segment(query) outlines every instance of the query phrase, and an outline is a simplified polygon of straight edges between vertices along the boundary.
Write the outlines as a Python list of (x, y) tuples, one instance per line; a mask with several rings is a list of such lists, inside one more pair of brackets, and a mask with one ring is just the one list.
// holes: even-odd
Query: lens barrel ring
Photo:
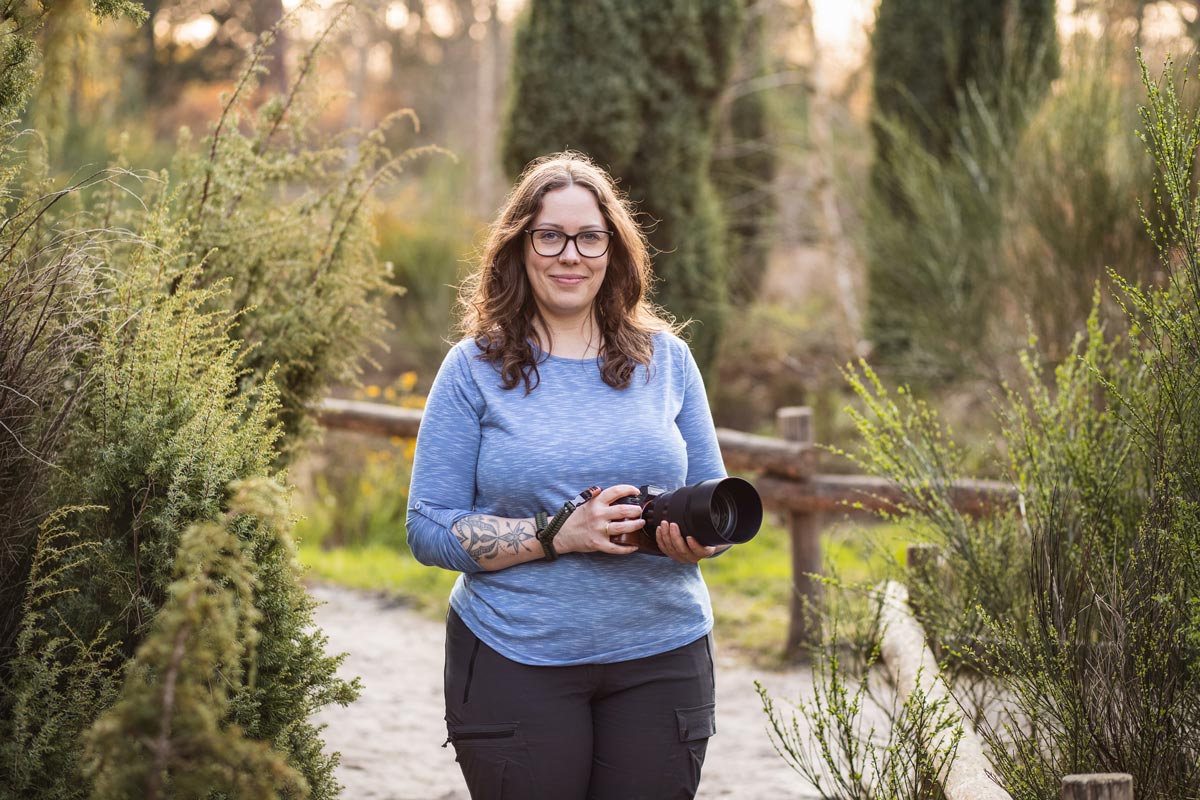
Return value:
[(623, 502), (641, 505), (645, 532), (652, 540), (657, 529), (663, 520), (676, 524), (702, 545), (711, 547), (744, 543), (753, 538), (761, 527), (763, 512), (761, 499), (753, 485), (741, 478), (732, 477), (709, 480), (651, 497), (649, 487), (642, 487), (640, 496), (627, 498)]

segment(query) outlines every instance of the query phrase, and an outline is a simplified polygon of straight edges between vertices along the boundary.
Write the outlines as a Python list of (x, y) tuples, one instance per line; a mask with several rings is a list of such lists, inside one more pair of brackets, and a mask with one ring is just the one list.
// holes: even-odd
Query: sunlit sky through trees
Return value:
[[(868, 37), (878, 0), (811, 0), (815, 33), (831, 78), (836, 79), (846, 71), (860, 65), (868, 47)], [(1196, 3), (1164, 0), (1147, 6), (1143, 25), (1149, 35), (1164, 37), (1178, 35), (1186, 22), (1194, 21), (1198, 12)], [(161, 36), (170, 33), (177, 42), (202, 47), (217, 31), (217, 22), (209, 14), (199, 14), (196, 18), (170, 31), (170, 24), (164, 20), (159, 21)], [(428, 0), (425, 4), (425, 21), (434, 34), (445, 37), (454, 36), (456, 23), (454, 13), (447, 0)], [(1064, 34), (1099, 25), (1099, 11), (1076, 13), (1077, 0), (1060, 0), (1059, 5), (1059, 28)], [(388, 3), (382, 13), (388, 29), (401, 30), (415, 22), (403, 1)], [(525, 5), (524, 0), (501, 0), (496, 6), (500, 17), (505, 22), (511, 21)], [(483, 27), (491, 14), (490, 4), (479, 4), (479, 10), (469, 33), (475, 40), (484, 37)], [(283, 7), (290, 12), (302, 4), (302, 0), (283, 0)], [(316, 0), (315, 6), (322, 8), (334, 5), (338, 0)], [(317, 13), (311, 21), (313, 27), (320, 24)]]
[[(869, 46), (869, 32), (879, 0), (811, 0), (815, 33), (821, 49), (825, 67), (833, 73), (831, 77), (835, 80), (845, 71), (860, 66)], [(1143, 32), (1150, 38), (1170, 39), (1183, 34), (1185, 24), (1194, 22), (1200, 10), (1193, 0), (1174, 1), (1164, 0), (1147, 6), (1143, 22)], [(1086, 12), (1077, 12), (1078, 0), (1058, 0), (1058, 27), (1065, 36), (1081, 30), (1098, 31), (1101, 26), (1101, 10), (1095, 8)]]

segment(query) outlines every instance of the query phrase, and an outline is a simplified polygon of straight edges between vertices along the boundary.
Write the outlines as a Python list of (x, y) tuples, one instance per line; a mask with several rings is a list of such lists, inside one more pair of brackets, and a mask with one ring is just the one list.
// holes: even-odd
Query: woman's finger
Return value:
[(658, 528), (658, 542), (661, 550), (674, 559), (681, 562), (694, 564), (715, 553), (715, 549), (701, 544), (691, 537), (684, 537), (677, 524), (664, 521)]
[(678, 526), (674, 524), (669, 524), (664, 520), (657, 529), (657, 543), (663, 552), (676, 560), (680, 560), (684, 549)]
[(642, 529), (645, 525), (644, 521), (639, 517), (634, 519), (625, 519), (623, 518), (610, 520), (605, 523), (607, 534), (612, 535), (631, 532)]
[(594, 501), (599, 501), (598, 505), (603, 506), (611, 506), (616, 501), (622, 498), (638, 494), (638, 488), (631, 485), (619, 484), (604, 489), (592, 499)]

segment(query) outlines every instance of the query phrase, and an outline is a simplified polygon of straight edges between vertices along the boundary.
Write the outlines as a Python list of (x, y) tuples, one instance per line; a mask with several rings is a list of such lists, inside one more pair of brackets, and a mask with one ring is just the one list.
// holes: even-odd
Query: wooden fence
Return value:
[[(817, 454), (811, 408), (790, 406), (776, 412), (777, 437), (760, 436), (718, 427), (717, 435), (724, 462), (729, 470), (754, 473), (753, 481), (767, 509), (785, 514), (790, 534), (793, 586), (785, 654), (790, 660), (801, 656), (820, 633), (814, 611), (820, 606), (821, 584), (810, 577), (822, 572), (820, 537), (825, 517), (832, 512), (873, 511), (891, 506), (903, 499), (893, 485), (886, 480), (862, 475), (826, 474), (817, 473)], [(421, 411), (374, 403), (328, 398), (319, 409), (319, 421), (327, 428), (363, 432), (383, 436), (416, 437), (421, 418)], [(978, 514), (1013, 497), (1013, 487), (997, 481), (968, 481), (955, 482), (952, 491), (956, 507), (967, 513)]]

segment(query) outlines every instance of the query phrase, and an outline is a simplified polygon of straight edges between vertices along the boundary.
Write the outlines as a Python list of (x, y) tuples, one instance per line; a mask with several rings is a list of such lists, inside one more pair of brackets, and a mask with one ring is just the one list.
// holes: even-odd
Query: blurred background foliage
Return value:
[[(38, 66), (41, 84), (23, 115), (40, 133), (50, 174), (66, 176), (111, 159), (140, 168), (179, 167), (180, 128), (202, 133), (213, 125), (258, 35), (280, 23), (261, 53), (261, 74), (238, 125), (273, 112), (267, 98), (307, 70), (313, 99), (304, 136), (333, 143), (348, 164), (363, 136), (401, 109), (412, 109), (420, 125), (400, 120), (377, 131), (378, 146), (394, 151), (435, 143), (449, 153), (421, 158), (376, 193), (373, 246), (395, 294), (384, 302), (385, 328), (359, 316), (348, 318), (378, 339), (359, 377), (379, 390), (415, 373), (414, 396), (426, 389), (454, 335), (453, 288), (471, 266), (483, 230), (523, 161), (550, 147), (577, 146), (612, 167), (653, 225), (660, 301), (691, 325), (719, 425), (769, 433), (780, 405), (813, 405), (820, 440), (841, 448), (856, 434), (841, 408), (860, 402), (846, 389), (838, 368), (862, 354), (885, 376), (899, 377), (940, 406), (964, 444), (966, 469), (995, 474), (987, 452), (998, 428), (986, 398), (1020, 370), (1015, 354), (1033, 335), (1042, 344), (1047, 371), (1066, 356), (1107, 267), (1137, 280), (1156, 279), (1152, 248), (1132, 209), (1153, 168), (1132, 135), (1139, 92), (1131, 48), (1140, 44), (1150, 59), (1190, 50), (1198, 29), (1197, 3), (1130, 0), (929, 3), (922, 0), (777, 0), (643, 5), (615, 0), (585, 4), (507, 0), (363, 0), (341, 25), (325, 30), (340, 5), (287, 0), (146, 2), (144, 25), (121, 17), (122, 4), (96, 4), (105, 19), (44, 27), (40, 65), (19, 53), (20, 37), (3, 38), (9, 63)], [(240, 323), (264, 363), (281, 358), (269, 349), (273, 325), (298, 324), (253, 311)], [(367, 444), (331, 435), (312, 457), (356, 464)], [(197, 248), (244, 239), (217, 218), (192, 237)], [(302, 482), (301, 501), (351, 491), (353, 480), (329, 480), (320, 493)], [(333, 535), (307, 524), (304, 535), (323, 542), (368, 541), (375, 535)], [(293, 356), (294, 403), (313, 399), (303, 384), (304, 356)], [(298, 237), (275, 260), (289, 264), (306, 245)], [(390, 498), (387, 513), (363, 517), (402, 525)], [(265, 283), (238, 296), (297, 290)], [(223, 259), (242, 259), (235, 248), (216, 251), (214, 279)], [(355, 375), (344, 374), (338, 392), (358, 392)], [(297, 210), (320, 198), (295, 188)], [(319, 37), (324, 50), (315, 63), (304, 55)], [(290, 162), (281, 159), (273, 173), (286, 185)], [(313, 521), (329, 517), (315, 505), (303, 511)], [(404, 485), (402, 463), (391, 494)], [(849, 468), (831, 457), (827, 469)]]
[[(420, 162), (383, 194), (377, 241), (406, 294), (390, 305), (395, 332), (375, 355), (383, 383), (414, 369), (427, 386), (452, 333), (449, 289), (470, 266), (475, 244), (516, 170), (533, 155), (553, 147), (578, 146), (612, 168), (655, 224), (660, 301), (691, 326), (713, 388), (719, 422), (754, 429), (769, 428), (773, 409), (739, 402), (738, 378), (762, 385), (762, 366), (723, 335), (731, 318), (737, 335), (760, 305), (797, 313), (808, 340), (787, 343), (794, 360), (770, 368), (790, 402), (815, 403), (820, 392), (838, 392), (835, 366), (860, 353), (922, 384), (998, 383), (1012, 373), (1013, 346), (1033, 332), (1061, 357), (1087, 310), (1092, 284), (1108, 265), (1126, 274), (1149, 269), (1145, 237), (1122, 210), (1149, 168), (1130, 135), (1138, 88), (1129, 53), (1136, 43), (1153, 53), (1188, 50), (1197, 24), (1194, 2), (1084, 2), (928, 3), (747, 0), (723, 6), (657, 4), (648, 16), (637, 3), (529, 4), (516, 0), (382, 0), (358, 3), (362, 12), (330, 34), (315, 78), (326, 98), (313, 117), (314, 132), (348, 142), (399, 109), (413, 109), (421, 126), (393, 125), (384, 136), (390, 148), (435, 142), (454, 155)], [(51, 164), (66, 174), (121, 150), (127, 163), (150, 169), (171, 163), (180, 126), (206, 130), (258, 33), (283, 23), (264, 53), (261, 98), (305, 68), (303, 50), (335, 7), (270, 0), (242, 3), (165, 1), (145, 4), (146, 24), (47, 26), (41, 79), (62, 89), (36, 95), (26, 114), (48, 141)], [(697, 208), (669, 207), (669, 195)]]
[[(115, 643), (99, 638), (69, 666), (41, 666), (46, 683), (86, 672), (118, 648), (123, 659), (151, 630), (171, 630), (191, 618), (177, 607), (156, 629), (134, 609), (147, 613), (180, 595), (174, 578), (204, 564), (173, 559), (184, 531), (219, 518), (215, 484), (201, 482), (189, 503), (157, 496), (141, 482), (153, 469), (177, 483), (153, 483), (159, 492), (199, 479), (178, 441), (154, 458), (100, 449), (78, 462), (97, 466), (94, 481), (67, 493), (48, 487), (73, 430), (112, 397), (94, 395), (117, 374), (75, 372), (79, 359), (114, 370), (126, 341), (113, 331), (103, 354), (92, 326), (105, 319), (105, 304), (116, 295), (131, 309), (150, 298), (182, 298), (156, 321), (166, 343), (200, 345), (185, 330), (189, 301), (221, 334), (205, 328), (212, 356), (231, 359), (222, 373), (196, 368), (222, 413), (259, 425), (226, 442), (225, 479), (267, 476), (294, 484), (301, 557), (317, 577), (395, 591), (440, 610), (450, 574), (418, 567), (406, 555), (402, 530), (412, 443), (328, 433), (318, 442), (308, 405), (325, 392), (418, 406), (454, 336), (454, 291), (513, 175), (529, 157), (566, 145), (586, 151), (610, 168), (640, 205), (653, 234), (659, 301), (690, 320), (718, 425), (770, 433), (776, 409), (789, 404), (814, 406), (819, 440), (841, 449), (859, 434), (842, 409), (866, 402), (847, 388), (840, 367), (860, 355), (885, 379), (909, 382), (913, 395), (937, 407), (961, 446), (960, 471), (998, 475), (1006, 452), (990, 396), (1030, 378), (1019, 353), (1035, 339), (1044, 377), (1071, 360), (1074, 341), (1109, 270), (1154, 285), (1165, 280), (1153, 241), (1139, 220), (1155, 168), (1133, 133), (1144, 97), (1132, 53), (1140, 46), (1153, 66), (1167, 53), (1186, 54), (1200, 35), (1200, 0), (704, 0), (704, 2), (632, 3), (630, 0), (294, 0), (0, 1), (0, 112), (13, 121), (0, 152), (6, 220), (54, 206), (35, 238), (7, 223), (12, 275), (37, 276), (30, 295), (0, 289), (11, 329), (37, 335), (5, 340), (0, 358), (6, 388), (27, 363), (6, 358), (15, 340), (55, 367), (0, 400), (9, 438), (0, 437), (0, 519), (6, 524), (0, 650), (19, 651), (21, 603), (39, 536), (74, 535), (61, 525), (41, 530), (50, 502), (150, 509), (163, 533), (151, 583), (121, 615), (133, 620)], [(767, 658), (782, 639), (789, 582), (785, 534), (772, 526), (741, 558), (706, 565), (727, 640)], [(229, 707), (252, 736), (273, 739), (319, 795), (334, 791), (316, 739), (288, 728), (286, 713), (267, 720), (244, 686)], [(873, 537), (836, 525), (826, 536), (832, 569), (851, 578), (894, 558), (906, 531), (877, 527)], [(238, 530), (243, 540), (272, 552), (270, 571), (289, 635), (308, 618), (287, 567), (278, 520)], [(348, 699), (353, 688), (331, 681), (331, 664), (314, 641), (228, 656), (228, 641), (208, 642), (226, 657), (273, 659), (277, 675), (292, 658), (318, 665), (315, 697)], [(27, 301), (48, 286), (67, 287), (40, 329)], [(58, 204), (53, 191), (88, 185), (102, 170), (106, 190)], [(143, 401), (149, 431), (164, 420), (154, 392), (121, 386)], [(108, 704), (122, 689), (110, 677), (87, 686)], [(1094, 325), (1117, 316), (1111, 293), (1102, 293)], [(63, 720), (82, 739), (88, 720)], [(111, 277), (136, 264), (138, 280)], [(823, 470), (852, 468), (831, 455)]]

